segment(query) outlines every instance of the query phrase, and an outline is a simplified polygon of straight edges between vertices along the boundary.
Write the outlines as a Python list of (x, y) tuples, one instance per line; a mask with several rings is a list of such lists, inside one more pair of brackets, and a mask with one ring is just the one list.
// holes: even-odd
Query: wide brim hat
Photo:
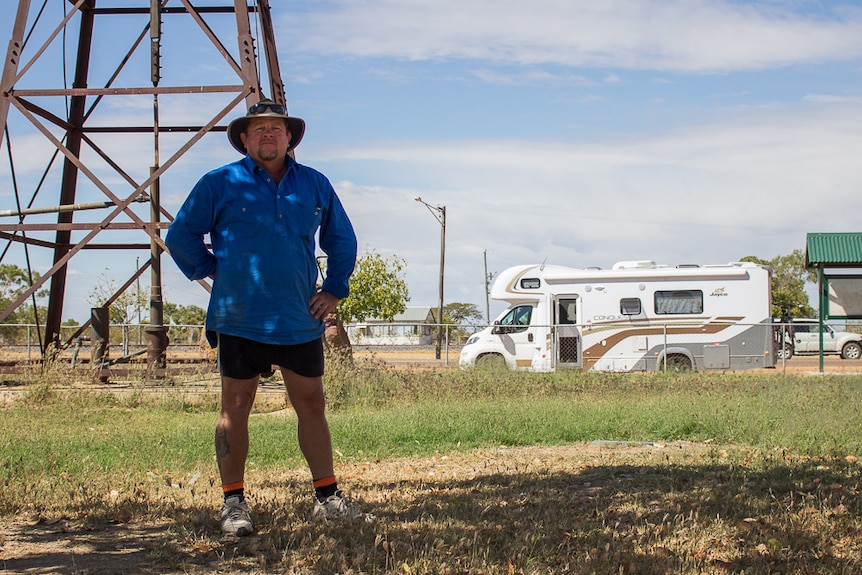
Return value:
[(291, 135), (288, 152), (294, 149), (301, 142), (305, 129), (305, 121), (301, 118), (289, 116), (284, 106), (267, 99), (263, 99), (249, 108), (246, 116), (237, 118), (230, 122), (227, 129), (227, 135), (230, 142), (236, 150), (245, 155), (247, 151), (239, 135), (245, 131), (250, 120), (255, 118), (270, 117), (283, 118), (287, 124), (287, 128)]

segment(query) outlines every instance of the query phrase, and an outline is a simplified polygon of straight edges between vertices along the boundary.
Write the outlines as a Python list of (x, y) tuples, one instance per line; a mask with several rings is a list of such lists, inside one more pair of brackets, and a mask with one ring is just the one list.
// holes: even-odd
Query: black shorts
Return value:
[(294, 345), (283, 345), (262, 343), (240, 337), (219, 333), (217, 349), (219, 371), (222, 376), (238, 379), (250, 379), (264, 373), (271, 373), (273, 365), (289, 369), (304, 377), (321, 377), (324, 372), (324, 353), (321, 338), (306, 343)]

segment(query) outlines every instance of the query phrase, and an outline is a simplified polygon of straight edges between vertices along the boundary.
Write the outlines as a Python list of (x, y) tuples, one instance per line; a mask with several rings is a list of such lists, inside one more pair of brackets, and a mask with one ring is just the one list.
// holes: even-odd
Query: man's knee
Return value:
[(320, 388), (296, 394), (291, 396), (291, 401), (298, 416), (308, 415), (309, 416), (322, 415), (325, 410), (325, 395), (321, 386)]
[(309, 416), (322, 415), (325, 410), (325, 396), (322, 382), (322, 378), (308, 378), (302, 377), (289, 370), (283, 370), (288, 397), (299, 417), (307, 415)]
[(237, 384), (224, 383), (222, 391), (222, 411), (226, 413), (231, 417), (238, 417), (245, 418), (250, 414), (254, 401), (256, 389), (256, 381), (253, 385)]

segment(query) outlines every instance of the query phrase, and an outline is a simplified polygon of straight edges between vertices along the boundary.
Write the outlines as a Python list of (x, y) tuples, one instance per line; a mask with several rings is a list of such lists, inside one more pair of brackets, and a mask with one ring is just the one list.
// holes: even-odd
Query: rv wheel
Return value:
[(476, 359), (476, 367), (485, 370), (503, 370), (507, 369), (506, 361), (501, 355), (492, 353), (490, 354), (482, 355)]
[(682, 354), (671, 354), (666, 357), (667, 367), (667, 371), (681, 372), (682, 371), (692, 371), (692, 364), (690, 359), (686, 356)]

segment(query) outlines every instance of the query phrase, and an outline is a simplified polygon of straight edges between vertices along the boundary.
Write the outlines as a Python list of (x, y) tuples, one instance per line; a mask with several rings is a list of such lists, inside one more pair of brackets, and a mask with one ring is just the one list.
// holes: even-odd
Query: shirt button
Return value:
[(280, 218), (283, 218), (283, 215), (281, 214), (280, 213), (278, 217)]

